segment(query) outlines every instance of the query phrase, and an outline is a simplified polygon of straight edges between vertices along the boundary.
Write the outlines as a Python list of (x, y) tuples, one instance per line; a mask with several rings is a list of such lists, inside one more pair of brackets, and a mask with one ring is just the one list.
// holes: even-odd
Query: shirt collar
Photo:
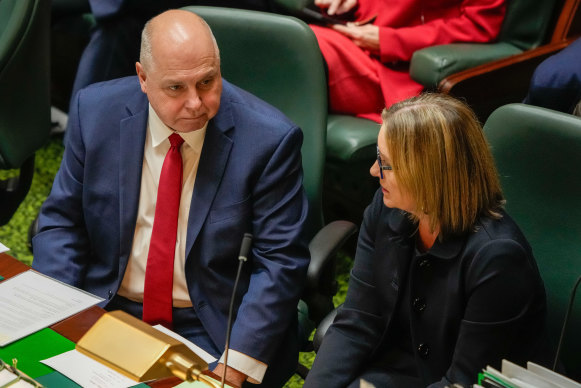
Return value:
[[(151, 105), (149, 103), (149, 113), (148, 124), (151, 135), (153, 148), (157, 147), (167, 139), (172, 133), (176, 132), (163, 123)], [(185, 133), (179, 132), (179, 134), (190, 147), (200, 154), (208, 123), (207, 121), (204, 126), (198, 130)]]

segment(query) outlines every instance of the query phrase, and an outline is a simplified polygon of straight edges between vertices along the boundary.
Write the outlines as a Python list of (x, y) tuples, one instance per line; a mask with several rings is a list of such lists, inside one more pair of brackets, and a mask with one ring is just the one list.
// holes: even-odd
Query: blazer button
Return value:
[(429, 269), (431, 267), (431, 263), (430, 260), (426, 259), (422, 259), (418, 264), (419, 268), (425, 270)]
[(428, 345), (424, 343), (422, 343), (418, 346), (417, 350), (420, 357), (425, 359), (426, 358), (428, 357), (430, 350)]
[(412, 305), (413, 305), (414, 310), (419, 313), (425, 310), (425, 309), (427, 305), (425, 299), (421, 297), (416, 297), (413, 301)]
[(108, 298), (110, 301), (113, 297), (113, 293), (110, 289), (108, 292)]

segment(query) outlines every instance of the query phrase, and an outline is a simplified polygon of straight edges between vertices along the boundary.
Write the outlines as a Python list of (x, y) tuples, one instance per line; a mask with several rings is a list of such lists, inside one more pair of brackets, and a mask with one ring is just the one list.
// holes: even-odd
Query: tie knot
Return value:
[(169, 136), (169, 140), (172, 147), (178, 147), (182, 145), (184, 141), (184, 140), (179, 134), (175, 133), (173, 133), (173, 134)]

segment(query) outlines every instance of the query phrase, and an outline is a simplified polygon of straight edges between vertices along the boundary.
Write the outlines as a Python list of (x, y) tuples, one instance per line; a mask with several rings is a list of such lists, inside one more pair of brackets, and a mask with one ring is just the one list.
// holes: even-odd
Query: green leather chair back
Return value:
[[(581, 118), (536, 107), (519, 104), (510, 104), (497, 109), (486, 121), (484, 129), (491, 146), (507, 201), (506, 209), (519, 225), (531, 244), (546, 288), (550, 334), (553, 342), (557, 343), (571, 291), (576, 280), (581, 274)], [(578, 296), (565, 338), (561, 358), (569, 375), (581, 380), (581, 298)]]
[(50, 129), (49, 64), (49, 30), (50, 2), (46, 0), (0, 0), (0, 169), (11, 169), (18, 168), (42, 146), (48, 138)]
[[(220, 50), (222, 74), (225, 79), (263, 99), (279, 109), (302, 128), (304, 139), (301, 151), (304, 174), (303, 182), (310, 206), (307, 223), (311, 261), (308, 269), (306, 287), (298, 307), (299, 328), (303, 351), (309, 351), (309, 336), (317, 323), (333, 309), (332, 297), (336, 293), (335, 268), (335, 253), (349, 237), (355, 234), (357, 227), (344, 221), (338, 221), (323, 226), (322, 190), (327, 121), (327, 89), (323, 62), (314, 33), (305, 23), (293, 17), (261, 12), (227, 8), (192, 6), (183, 8), (194, 12), (206, 20), (215, 35)], [(304, 378), (305, 368), (300, 366), (296, 371)]]
[(507, 6), (507, 11), (499, 37), (499, 41), (509, 43), (523, 50), (534, 48), (546, 42), (549, 37), (547, 37), (547, 30), (553, 20), (554, 11), (559, 2), (558, 0), (509, 0)]
[(194, 12), (204, 18), (211, 28), (216, 38), (220, 50), (222, 74), (224, 78), (275, 106), (302, 128), (304, 136), (302, 151), (304, 175), (304, 185), (310, 202), (309, 223), (311, 238), (323, 225), (321, 198), (326, 135), (327, 103), (327, 91), (322, 58), (313, 32), (304, 22), (292, 17), (254, 11), (214, 7), (191, 6), (183, 8)]

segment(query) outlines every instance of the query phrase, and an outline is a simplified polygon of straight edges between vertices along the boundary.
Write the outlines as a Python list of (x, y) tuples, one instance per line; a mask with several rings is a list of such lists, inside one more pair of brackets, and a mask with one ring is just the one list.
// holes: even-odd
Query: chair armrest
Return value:
[(488, 116), (498, 107), (511, 103), (522, 102), (527, 93), (532, 75), (537, 66), (545, 59), (561, 50), (573, 41), (573, 39), (541, 46), (535, 49), (525, 51), (520, 54), (501, 59), (456, 73), (442, 80), (438, 87), (438, 91), (464, 98), (476, 113), (481, 121), (485, 122)]
[(327, 133), (327, 141), (326, 145), (327, 159), (343, 161), (349, 163), (362, 160), (366, 161), (373, 161), (375, 156), (375, 149), (380, 128), (380, 124), (370, 120), (346, 115), (331, 115), (328, 116)]
[[(471, 68), (465, 70), (451, 75), (441, 80), (439, 87), (440, 90), (447, 93), (451, 92), (458, 83), (473, 78), (485, 78), (487, 83), (491, 79), (503, 76), (507, 73), (513, 76), (518, 74), (525, 69), (530, 72), (525, 75), (525, 78), (530, 81), (532, 73), (538, 64), (548, 57), (556, 53), (570, 44), (574, 39), (562, 41), (541, 46), (507, 58), (503, 58)], [(507, 79), (497, 79), (496, 84), (507, 81)], [(511, 77), (511, 82), (515, 79)], [(509, 87), (512, 85), (505, 85)]]
[(328, 329), (332, 324), (339, 310), (342, 306), (342, 304), (333, 310), (323, 318), (317, 327), (313, 337), (313, 348), (316, 353), (321, 345), (324, 337)]
[(508, 43), (503, 42), (486, 44), (476, 43), (456, 43), (429, 47), (416, 51), (413, 55), (410, 64), (410, 72), (411, 78), (430, 89), (435, 89), (442, 79), (450, 75), (460, 71), (502, 58), (521, 53), (522, 50)]
[(311, 256), (311, 261), (308, 268), (307, 277), (307, 288), (312, 289), (318, 289), (320, 282), (320, 278), (330, 260), (334, 258), (336, 254), (346, 241), (357, 232), (357, 226), (352, 222), (340, 220), (331, 222), (322, 228), (314, 237), (309, 244), (309, 248)]

